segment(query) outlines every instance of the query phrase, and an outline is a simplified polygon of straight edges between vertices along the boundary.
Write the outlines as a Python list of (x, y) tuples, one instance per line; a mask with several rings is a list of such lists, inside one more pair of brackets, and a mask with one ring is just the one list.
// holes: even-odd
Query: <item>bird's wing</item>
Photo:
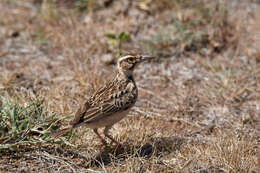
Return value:
[(84, 118), (88, 111), (92, 111), (88, 109), (92, 108), (93, 110), (93, 103), (97, 101), (97, 98), (102, 97), (103, 93), (105, 93), (105, 91), (112, 87), (114, 81), (109, 81), (106, 85), (100, 88), (94, 93), (90, 99), (86, 101), (84, 105), (79, 108), (76, 113), (73, 120), (70, 123), (70, 125), (74, 127), (78, 125), (84, 121)]
[(132, 106), (135, 102), (135, 98), (136, 96), (131, 93), (127, 91), (128, 92), (119, 92), (112, 95), (110, 99), (99, 105), (90, 109), (86, 113), (85, 117), (84, 118), (84, 122), (88, 123), (89, 122), (95, 121), (101, 119), (105, 116), (109, 116), (111, 114), (125, 110)]
[[(71, 125), (75, 126), (84, 122), (85, 123), (89, 123), (96, 120), (101, 119), (105, 116), (127, 109), (132, 106), (135, 102), (137, 96), (138, 95), (131, 91), (134, 89), (135, 85), (131, 83), (128, 83), (125, 88), (124, 90), (114, 90), (114, 88), (106, 88), (105, 91), (102, 87), (103, 92), (97, 92), (96, 97), (91, 100), (92, 103), (87, 103), (89, 104), (85, 105), (85, 110), (84, 108), (79, 110), (71, 124)], [(101, 101), (100, 99), (100, 95), (105, 96)]]

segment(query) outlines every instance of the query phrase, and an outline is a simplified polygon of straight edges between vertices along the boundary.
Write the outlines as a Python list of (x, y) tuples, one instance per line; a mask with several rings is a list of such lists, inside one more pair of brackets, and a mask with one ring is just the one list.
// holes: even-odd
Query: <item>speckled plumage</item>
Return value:
[(72, 129), (82, 125), (84, 125), (89, 128), (92, 128), (101, 140), (104, 145), (106, 145), (106, 141), (99, 135), (97, 129), (101, 127), (105, 127), (104, 135), (116, 143), (119, 143), (111, 137), (108, 133), (109, 129), (117, 122), (126, 116), (129, 110), (135, 103), (137, 99), (138, 95), (138, 90), (133, 77), (133, 71), (136, 65), (141, 62), (149, 58), (153, 58), (150, 56), (144, 56), (136, 55), (138, 56), (129, 55), (120, 58), (117, 63), (118, 71), (116, 77), (112, 80), (108, 82), (101, 88), (96, 91), (85, 103), (76, 113), (74, 119), (70, 122), (70, 126), (66, 128), (55, 133), (52, 137), (56, 138), (64, 134)]

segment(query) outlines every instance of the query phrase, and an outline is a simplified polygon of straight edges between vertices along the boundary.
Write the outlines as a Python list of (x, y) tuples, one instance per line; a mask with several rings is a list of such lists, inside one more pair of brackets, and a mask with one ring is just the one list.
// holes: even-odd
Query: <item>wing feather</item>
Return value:
[(113, 81), (108, 83), (105, 87), (101, 88), (87, 101), (83, 107), (84, 108), (80, 108), (76, 114), (74, 120), (70, 123), (74, 126), (76, 126), (81, 123), (90, 123), (97, 120), (101, 119), (105, 116), (108, 116), (112, 114), (117, 112), (122, 111), (132, 106), (135, 102), (137, 97), (137, 93), (131, 92), (134, 88), (135, 89), (137, 90), (136, 85), (128, 82), (124, 83), (121, 83), (121, 85), (118, 85), (117, 81)]

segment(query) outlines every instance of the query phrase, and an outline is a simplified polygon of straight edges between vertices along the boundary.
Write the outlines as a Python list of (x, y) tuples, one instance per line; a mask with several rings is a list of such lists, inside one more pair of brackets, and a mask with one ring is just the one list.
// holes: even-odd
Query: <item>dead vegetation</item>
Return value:
[[(250, 172), (255, 173), (260, 171), (259, 139), (260, 135), (260, 48), (259, 15), (260, 7), (258, 1), (209, 1), (205, 0), (187, 1), (173, 0), (113, 1), (76, 0), (72, 1), (12, 0), (2, 0), (0, 4), (0, 131), (0, 170), (7, 172), (207, 172)], [(153, 62), (139, 67), (135, 72), (137, 84), (139, 88), (139, 100), (127, 118), (115, 125), (111, 132), (124, 146), (116, 151), (110, 148), (100, 149), (98, 140), (89, 129), (81, 128), (58, 140), (50, 141), (49, 134), (62, 124), (61, 119), (69, 120), (82, 102), (99, 86), (112, 77), (116, 57), (127, 53), (144, 53), (153, 54), (159, 57)]]

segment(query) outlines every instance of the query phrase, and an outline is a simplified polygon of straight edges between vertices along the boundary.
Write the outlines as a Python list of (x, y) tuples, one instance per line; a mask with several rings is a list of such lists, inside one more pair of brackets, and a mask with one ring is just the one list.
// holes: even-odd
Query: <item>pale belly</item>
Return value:
[(116, 123), (123, 119), (125, 117), (126, 117), (129, 112), (129, 108), (128, 110), (116, 113), (103, 117), (102, 119), (96, 120), (92, 122), (90, 122), (86, 124), (84, 124), (86, 127), (94, 129), (95, 128), (99, 128), (107, 126), (111, 126)]

